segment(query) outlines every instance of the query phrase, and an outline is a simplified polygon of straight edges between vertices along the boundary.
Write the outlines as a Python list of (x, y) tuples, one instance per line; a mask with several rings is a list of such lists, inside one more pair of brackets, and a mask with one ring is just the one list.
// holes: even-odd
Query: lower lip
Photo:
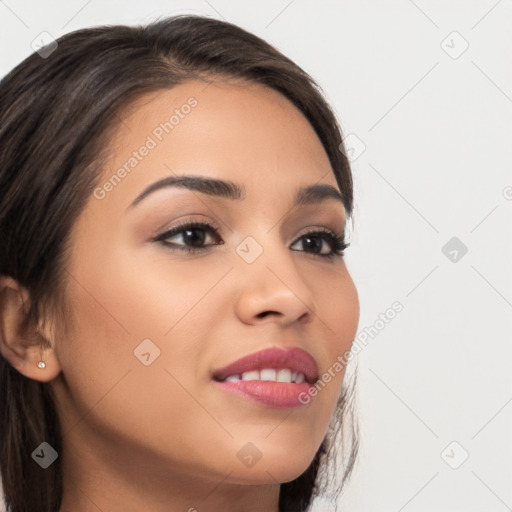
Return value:
[(277, 408), (290, 408), (307, 405), (311, 399), (308, 391), (313, 385), (306, 383), (287, 383), (272, 381), (262, 381), (258, 380), (248, 381), (241, 380), (237, 381), (213, 381), (227, 391), (258, 402), (270, 407)]

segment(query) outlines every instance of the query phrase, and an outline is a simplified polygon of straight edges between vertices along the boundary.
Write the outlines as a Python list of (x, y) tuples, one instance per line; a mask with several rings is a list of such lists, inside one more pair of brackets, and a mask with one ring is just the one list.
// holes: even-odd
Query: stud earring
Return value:
[(41, 369), (43, 369), (46, 367), (46, 363), (42, 360), (43, 358), (43, 349), (44, 348), (40, 347), (40, 355), (41, 359), (38, 363), (37, 361), (37, 367)]

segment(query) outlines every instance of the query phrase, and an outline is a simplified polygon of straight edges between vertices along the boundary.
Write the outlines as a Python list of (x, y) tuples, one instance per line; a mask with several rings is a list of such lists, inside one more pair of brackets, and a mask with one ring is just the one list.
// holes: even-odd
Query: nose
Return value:
[(274, 246), (270, 247), (270, 242), (265, 246), (262, 254), (257, 260), (249, 264), (243, 261), (238, 261), (240, 276), (237, 280), (238, 292), (235, 305), (236, 314), (243, 323), (250, 324), (258, 324), (270, 322), (275, 322), (283, 326), (296, 322), (309, 324), (315, 315), (315, 306), (312, 291), (297, 268), (292, 251), (283, 245), (281, 241), (274, 241)]

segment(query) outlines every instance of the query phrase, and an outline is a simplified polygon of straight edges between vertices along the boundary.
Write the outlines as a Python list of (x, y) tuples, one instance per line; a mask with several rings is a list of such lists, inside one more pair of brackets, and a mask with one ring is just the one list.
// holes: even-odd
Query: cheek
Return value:
[(329, 309), (333, 324), (335, 333), (339, 334), (339, 342), (338, 347), (344, 351), (349, 350), (355, 337), (359, 321), (360, 311), (359, 299), (356, 287), (350, 275), (346, 273), (341, 281), (335, 297), (332, 297), (331, 304), (335, 306)]
[[(203, 368), (198, 367), (197, 362), (213, 325), (219, 320), (219, 295), (211, 292), (220, 278), (230, 268), (225, 265), (201, 265), (199, 261), (192, 263), (170, 257), (162, 251), (144, 262), (129, 258), (119, 253), (88, 258), (75, 266), (66, 294), (71, 306), (72, 316), (70, 337), (57, 345), (57, 353), (64, 370), (87, 406), (91, 406), (129, 369), (167, 368), (178, 373), (181, 381), (197, 378)], [(149, 350), (151, 365), (145, 366), (142, 360)], [(148, 373), (140, 378), (148, 379)], [(165, 379), (169, 385), (169, 374)], [(134, 388), (134, 399), (138, 395)]]
[[(67, 295), (72, 305), (73, 318), (70, 337), (57, 344), (57, 351), (77, 416), (69, 417), (70, 427), (77, 423), (77, 418), (86, 418), (78, 428), (91, 428), (108, 441), (142, 444), (155, 453), (163, 452), (180, 459), (191, 458), (188, 440), (205, 438), (204, 433), (220, 428), (211, 415), (200, 406), (205, 370), (201, 355), (219, 315), (219, 293), (209, 293), (229, 267), (220, 266), (213, 270), (197, 263), (181, 266), (163, 257), (143, 266), (117, 259), (115, 266), (103, 259), (102, 263), (77, 269), (68, 286)], [(197, 464), (210, 447), (202, 445), (196, 454)], [(147, 366), (142, 362), (147, 351), (151, 362)], [(144, 351), (137, 349), (144, 340)]]
[(330, 281), (330, 285), (317, 292), (318, 302), (317, 319), (323, 328), (324, 336), (324, 342), (320, 351), (322, 356), (323, 366), (320, 370), (320, 381), (317, 385), (318, 393), (315, 397), (318, 402), (322, 402), (325, 411), (333, 411), (342, 387), (347, 364), (352, 359), (350, 352), (356, 334), (359, 321), (360, 307), (357, 290), (353, 281), (348, 272), (344, 271), (341, 275)]
[(359, 321), (360, 309), (359, 299), (356, 287), (348, 272), (345, 268), (341, 273), (318, 282), (315, 286), (315, 296), (317, 300), (317, 308), (315, 316), (325, 334), (324, 353), (325, 359), (332, 364), (336, 358), (346, 353), (351, 347), (356, 334)]
[(182, 258), (174, 258), (163, 251), (150, 257), (130, 258), (122, 254), (115, 254), (108, 258), (104, 258), (96, 265), (88, 267), (77, 273), (71, 294), (77, 321), (82, 327), (103, 331), (106, 338), (114, 340), (130, 338), (134, 341), (153, 337), (160, 338), (169, 334), (189, 315), (197, 316), (207, 311), (212, 305), (211, 301), (205, 300), (209, 292), (222, 275), (223, 270), (229, 270), (229, 266), (201, 265), (201, 261), (187, 262)]

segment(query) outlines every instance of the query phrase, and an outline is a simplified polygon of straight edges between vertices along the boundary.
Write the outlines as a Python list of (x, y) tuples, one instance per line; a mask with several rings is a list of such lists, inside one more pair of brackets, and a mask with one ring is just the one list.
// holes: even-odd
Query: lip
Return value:
[(231, 375), (240, 375), (248, 371), (266, 369), (278, 369), (285, 368), (289, 369), (293, 372), (300, 372), (304, 374), (306, 383), (313, 384), (318, 380), (318, 366), (315, 360), (309, 353), (302, 349), (298, 348), (286, 349), (273, 347), (246, 356), (224, 367), (213, 372), (213, 379), (219, 381), (224, 379)]
[[(244, 357), (220, 369), (213, 372), (213, 377), (214, 384), (231, 393), (260, 403), (266, 406), (281, 409), (297, 407), (306, 405), (310, 399), (306, 399), (310, 388), (318, 379), (318, 365), (312, 356), (307, 352), (298, 348), (286, 349), (274, 347), (257, 352)], [(300, 372), (304, 374), (305, 382), (295, 383), (256, 380), (252, 381), (221, 381), (231, 375), (240, 375), (246, 371), (266, 369), (279, 369), (284, 368), (289, 369), (293, 372)]]
[(247, 399), (255, 401), (265, 406), (280, 409), (297, 407), (307, 405), (311, 399), (309, 391), (312, 385), (307, 383), (288, 383), (269, 381), (240, 381), (235, 382), (223, 381), (214, 381), (214, 384), (224, 390)]

